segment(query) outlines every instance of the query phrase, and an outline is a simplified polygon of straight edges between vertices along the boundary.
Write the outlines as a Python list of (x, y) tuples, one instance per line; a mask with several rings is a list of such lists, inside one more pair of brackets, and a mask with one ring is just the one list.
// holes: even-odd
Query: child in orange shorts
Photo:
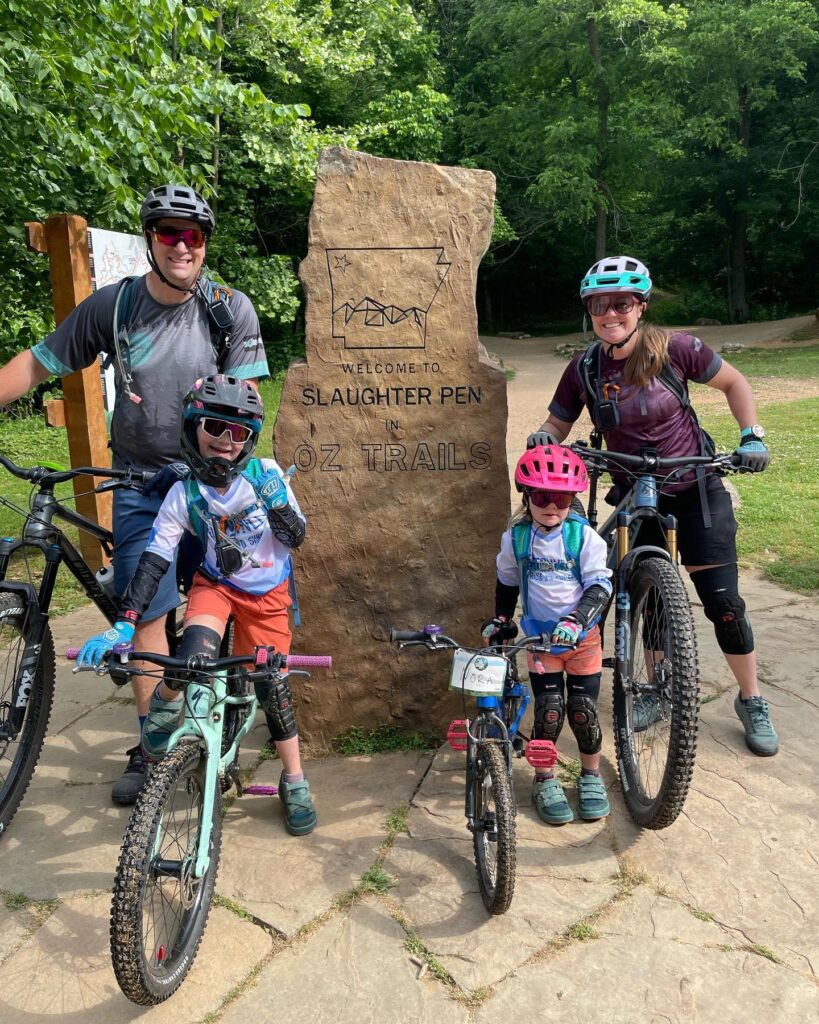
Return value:
[[(534, 739), (558, 740), (566, 711), (579, 748), (582, 770), (578, 785), (580, 818), (594, 821), (609, 814), (610, 808), (599, 767), (602, 738), (596, 703), (599, 694), (602, 659), (601, 637), (596, 623), (611, 597), (611, 573), (606, 564), (606, 544), (587, 522), (569, 511), (573, 497), (589, 485), (584, 463), (573, 451), (558, 444), (531, 448), (518, 461), (514, 479), (523, 503), (503, 536), (498, 556), (495, 617), (484, 634), (489, 636), (512, 618), (520, 594), (523, 607), (522, 627), (527, 635), (546, 633), (554, 646), (566, 647), (562, 654), (541, 653), (529, 655), (530, 683), (535, 699)], [(560, 783), (551, 770), (537, 770), (531, 796), (540, 818), (556, 826), (570, 821), (575, 817)]]
[[(180, 448), (191, 475), (173, 484), (160, 508), (146, 548), (121, 602), (120, 616), (113, 628), (87, 642), (77, 660), (97, 664), (116, 642), (130, 641), (140, 616), (148, 606), (186, 530), (197, 535), (206, 551), (189, 593), (182, 639), (176, 653), (181, 659), (198, 652), (216, 658), (229, 617), (234, 623), (233, 650), (240, 654), (251, 653), (256, 646), (274, 646), (280, 653), (289, 653), (291, 640), (289, 624), (291, 551), (304, 541), (306, 523), (290, 487), (289, 478), (272, 459), (252, 459), (265, 415), (260, 395), (250, 383), (235, 377), (219, 374), (198, 380), (184, 398)], [(318, 818), (302, 768), (292, 699), (285, 679), (277, 685), (257, 684), (256, 691), (283, 766), (278, 792), (284, 806), (286, 827), (292, 835), (305, 835), (314, 829)], [(155, 689), (142, 730), (142, 747), (149, 759), (163, 756), (182, 709), (182, 693), (171, 672)]]

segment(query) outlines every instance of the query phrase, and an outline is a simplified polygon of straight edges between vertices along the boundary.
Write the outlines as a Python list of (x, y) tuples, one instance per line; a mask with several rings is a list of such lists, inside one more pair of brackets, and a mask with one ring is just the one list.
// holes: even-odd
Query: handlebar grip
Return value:
[(332, 669), (332, 656), (306, 655), (288, 655), (286, 659), (286, 664), (288, 668), (321, 668)]
[(76, 661), (79, 655), (81, 648), (75, 647), (68, 647), (65, 652), (65, 658), (70, 661)]
[(423, 631), (415, 631), (399, 630), (392, 628), (390, 631), (390, 642), (409, 641), (424, 641), (428, 639), (427, 634)]

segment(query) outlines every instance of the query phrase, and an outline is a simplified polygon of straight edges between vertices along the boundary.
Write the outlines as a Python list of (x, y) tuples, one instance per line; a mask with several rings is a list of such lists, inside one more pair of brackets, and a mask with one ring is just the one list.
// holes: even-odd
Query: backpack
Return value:
[[(512, 527), (511, 534), (514, 556), (519, 570), (521, 599), (524, 619), (528, 618), (528, 585), (531, 563), (531, 543), (532, 523), (528, 521), (520, 521)], [(574, 512), (570, 512), (562, 526), (563, 545), (573, 573), (578, 583), (582, 586), (582, 575), (580, 565), (580, 559), (584, 538), (584, 526), (589, 525), (587, 520)]]
[[(701, 435), (701, 455), (713, 456), (716, 451), (715, 443), (709, 434), (703, 429), (691, 404), (686, 383), (679, 376), (669, 359), (658, 373), (657, 378), (674, 396), (680, 404), (689, 414)], [(586, 350), (579, 364), (580, 375), (587, 397), (587, 404), (593, 424), (599, 430), (597, 410), (601, 401), (599, 382), (600, 374), (600, 355), (603, 347), (599, 341), (595, 341)]]
[[(190, 475), (184, 482), (188, 514), (193, 529), (202, 547), (203, 555), (207, 552), (209, 522), (213, 525), (215, 538), (219, 536), (219, 517), (212, 513), (194, 477)], [(257, 500), (236, 515), (244, 517), (264, 502), (258, 488), (258, 476), (262, 471), (261, 461), (253, 457), (241, 471), (241, 475), (252, 487)], [(292, 556), (288, 556), (288, 587), (292, 602), (295, 626), (300, 626), (301, 622), (296, 589)]]
[[(103, 366), (103, 371), (115, 363), (120, 376), (122, 390), (129, 399), (138, 403), (142, 400), (131, 391), (132, 378), (129, 350), (129, 339), (128, 330), (134, 305), (136, 277), (127, 276), (119, 282), (115, 299), (112, 324), (112, 333), (114, 352), (108, 354)], [(206, 301), (211, 342), (218, 371), (222, 373), (222, 368), (231, 348), (231, 336), (234, 325), (234, 320), (229, 304), (233, 294), (232, 290), (205, 277), (197, 283), (197, 295)]]

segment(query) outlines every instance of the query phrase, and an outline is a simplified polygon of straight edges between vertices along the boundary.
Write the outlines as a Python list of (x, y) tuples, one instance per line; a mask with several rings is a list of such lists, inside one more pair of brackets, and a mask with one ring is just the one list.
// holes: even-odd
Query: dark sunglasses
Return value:
[(224, 433), (228, 433), (232, 442), (238, 444), (244, 444), (251, 436), (253, 432), (250, 428), (238, 423), (210, 417), (203, 417), (199, 422), (204, 432), (209, 436), (217, 439), (222, 437)]
[(180, 240), (184, 241), (188, 248), (193, 249), (202, 247), (205, 243), (206, 237), (203, 231), (197, 227), (192, 227), (183, 229), (166, 226), (155, 226), (152, 230), (154, 236), (161, 244), (171, 247), (175, 247)]
[(616, 314), (624, 315), (632, 311), (638, 300), (632, 295), (617, 296), (607, 295), (596, 295), (589, 298), (586, 303), (587, 310), (593, 316), (602, 316), (612, 308)]
[(552, 503), (559, 509), (569, 508), (574, 497), (572, 492), (526, 489), (524, 493), (532, 505), (539, 508), (545, 508)]

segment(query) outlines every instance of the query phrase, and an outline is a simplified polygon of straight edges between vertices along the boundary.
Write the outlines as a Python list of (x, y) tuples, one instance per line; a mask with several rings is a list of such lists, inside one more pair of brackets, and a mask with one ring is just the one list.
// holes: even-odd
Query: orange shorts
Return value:
[(594, 626), (576, 648), (560, 655), (542, 653), (528, 654), (529, 673), (540, 674), (558, 672), (565, 672), (572, 675), (591, 675), (602, 671), (602, 643), (599, 628)]
[(239, 655), (252, 653), (256, 646), (274, 646), (279, 653), (289, 654), (292, 638), (289, 623), (288, 611), (292, 603), (287, 579), (263, 595), (250, 594), (209, 580), (197, 572), (189, 593), (185, 622), (197, 615), (211, 615), (226, 623), (231, 616), (234, 622), (233, 652)]

